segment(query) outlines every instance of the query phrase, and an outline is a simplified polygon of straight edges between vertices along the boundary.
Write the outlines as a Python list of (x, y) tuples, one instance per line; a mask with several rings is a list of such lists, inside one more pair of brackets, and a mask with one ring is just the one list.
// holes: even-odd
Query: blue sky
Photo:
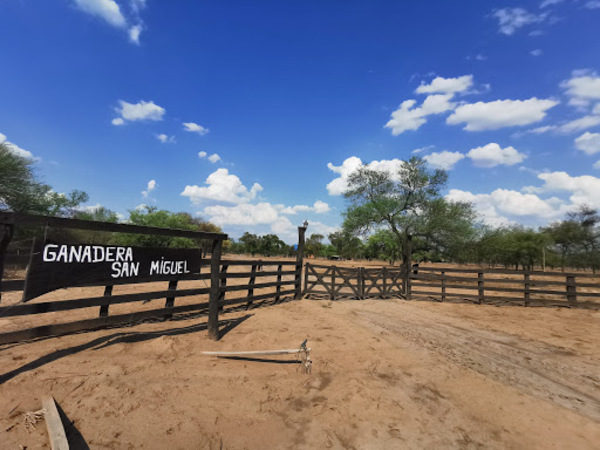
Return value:
[(473, 201), (484, 222), (495, 225), (518, 223), (536, 227), (561, 218), (580, 203), (600, 208), (600, 0), (478, 1), (262, 1), (54, 0), (0, 0), (0, 138), (18, 153), (38, 158), (37, 174), (60, 193), (79, 188), (90, 194), (89, 208), (100, 204), (127, 216), (127, 210), (145, 204), (176, 211), (186, 211), (215, 222), (235, 239), (245, 231), (276, 234), (293, 243), (298, 225), (308, 218), (311, 233), (327, 234), (340, 225), (345, 203), (341, 196), (347, 175), (361, 163), (392, 171), (399, 161), (417, 153), (433, 167), (448, 168), (450, 177), (445, 194), (449, 199)]

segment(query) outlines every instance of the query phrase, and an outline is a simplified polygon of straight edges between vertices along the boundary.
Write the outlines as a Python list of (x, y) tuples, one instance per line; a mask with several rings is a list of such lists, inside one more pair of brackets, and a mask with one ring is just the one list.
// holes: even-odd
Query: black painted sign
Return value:
[(50, 291), (75, 285), (108, 285), (123, 280), (148, 279), (148, 281), (157, 281), (177, 278), (187, 274), (200, 272), (202, 252), (198, 249), (182, 249), (66, 244), (44, 243), (34, 249), (28, 269), (22, 301), (27, 301)]

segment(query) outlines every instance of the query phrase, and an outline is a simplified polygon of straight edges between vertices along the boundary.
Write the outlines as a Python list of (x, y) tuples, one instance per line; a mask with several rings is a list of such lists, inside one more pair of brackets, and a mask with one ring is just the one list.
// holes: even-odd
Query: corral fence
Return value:
[(404, 295), (405, 289), (403, 273), (406, 270), (402, 267), (391, 267), (369, 268), (362, 267), (352, 268), (312, 264), (307, 262), (305, 266), (303, 295), (309, 298), (313, 297), (320, 298), (326, 297), (333, 301), (342, 298), (360, 299), (400, 297)]
[[(296, 260), (228, 260), (221, 257), (223, 241), (228, 238), (226, 234), (160, 228), (11, 213), (0, 213), (0, 296), (19, 295), (19, 291), (23, 291), (23, 299), (7, 305), (0, 304), (0, 344), (15, 342), (46, 336), (59, 335), (152, 319), (170, 319), (185, 313), (208, 313), (208, 335), (214, 339), (219, 339), (219, 314), (232, 309), (257, 306), (267, 301), (276, 303), (288, 296), (300, 298), (305, 227), (299, 227), (299, 245)], [(56, 300), (40, 301), (36, 298), (27, 299), (25, 295), (30, 278), (24, 279), (3, 279), (5, 256), (16, 227), (50, 227), (189, 238), (196, 240), (209, 240), (211, 244), (210, 258), (201, 258), (202, 252), (198, 250), (199, 260), (192, 261), (196, 268), (188, 273), (167, 274), (110, 279), (107, 283), (74, 278)], [(23, 319), (21, 328), (4, 331), (5, 317), (12, 320)], [(49, 317), (48, 324), (40, 326), (31, 317), (41, 315)], [(7, 257), (8, 264), (22, 261), (23, 255)], [(164, 298), (164, 307), (157, 308), (149, 302)], [(88, 295), (95, 290), (103, 295)], [(29, 259), (29, 271), (33, 264)], [(64, 322), (68, 314), (71, 320)]]
[(497, 269), (478, 269), (439, 267), (420, 267), (415, 263), (408, 277), (406, 299), (430, 299), (440, 301), (465, 300), (480, 304), (487, 303), (497, 304), (506, 303), (529, 306), (600, 307), (600, 276), (594, 274), (532, 271), (520, 271)]

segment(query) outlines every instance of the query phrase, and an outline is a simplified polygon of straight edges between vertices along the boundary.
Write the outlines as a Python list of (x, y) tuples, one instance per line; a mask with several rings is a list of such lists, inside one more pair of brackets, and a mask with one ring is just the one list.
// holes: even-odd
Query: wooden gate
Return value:
[(303, 295), (307, 297), (322, 298), (327, 298), (334, 300), (342, 298), (353, 299), (404, 297), (403, 280), (403, 267), (365, 268), (363, 267), (351, 268), (305, 263), (305, 270)]

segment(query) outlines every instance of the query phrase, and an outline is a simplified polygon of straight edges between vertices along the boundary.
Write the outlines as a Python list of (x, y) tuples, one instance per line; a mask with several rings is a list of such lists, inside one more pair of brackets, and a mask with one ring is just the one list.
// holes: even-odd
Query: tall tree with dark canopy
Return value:
[[(424, 242), (440, 251), (445, 251), (457, 246), (458, 241), (468, 239), (471, 234), (474, 215), (472, 208), (468, 203), (448, 203), (440, 194), (448, 179), (447, 173), (441, 169), (431, 170), (427, 168), (424, 160), (413, 156), (410, 160), (402, 162), (397, 172), (392, 173), (376, 170), (363, 166), (350, 175), (348, 181), (349, 189), (343, 194), (350, 203), (345, 213), (344, 230), (365, 234), (373, 230), (388, 229), (401, 244), (403, 260), (410, 261), (413, 237), (418, 236)], [(450, 229), (445, 228), (450, 225)]]

